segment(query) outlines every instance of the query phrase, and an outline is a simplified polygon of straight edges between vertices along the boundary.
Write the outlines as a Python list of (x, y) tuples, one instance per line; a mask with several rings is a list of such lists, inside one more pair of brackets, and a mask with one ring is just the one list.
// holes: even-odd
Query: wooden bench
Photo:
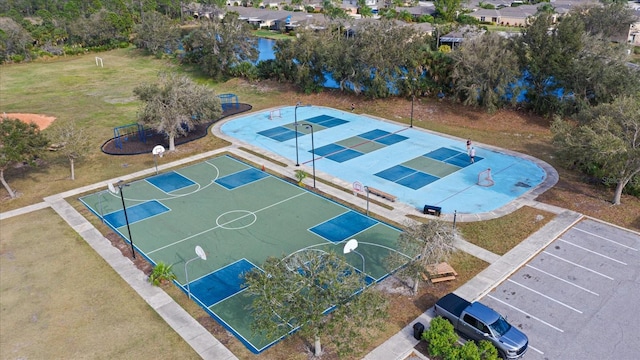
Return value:
[(441, 207), (437, 206), (429, 205), (424, 205), (423, 212), (423, 214), (431, 215), (436, 216), (440, 216), (441, 214)]
[(390, 202), (395, 202), (397, 198), (396, 196), (390, 194), (375, 188), (369, 187), (366, 188), (369, 193), (386, 199), (392, 201)]
[(440, 263), (427, 266), (427, 270), (428, 276), (423, 273), (423, 278), (427, 281), (427, 277), (432, 283), (436, 283), (446, 281), (455, 280), (458, 274), (449, 264), (445, 262)]

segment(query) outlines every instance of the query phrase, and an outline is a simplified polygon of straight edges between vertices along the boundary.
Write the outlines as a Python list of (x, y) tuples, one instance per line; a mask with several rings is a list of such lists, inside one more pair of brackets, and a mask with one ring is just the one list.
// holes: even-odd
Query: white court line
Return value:
[(540, 292), (526, 286), (510, 279), (506, 280), (526, 289), (543, 297), (554, 302), (574, 311), (581, 314), (583, 312), (566, 304), (562, 302), (544, 294)]
[(614, 280), (614, 278), (608, 276), (586, 267), (570, 261), (546, 251), (542, 251), (544, 253), (551, 256), (575, 266), (591, 272), (611, 280)]
[(556, 279), (576, 287), (580, 289), (595, 295), (599, 297), (599, 294), (578, 285), (574, 283), (554, 275), (536, 267), (535, 267), (528, 264), (524, 266), (531, 268)]
[(638, 249), (626, 245), (615, 241), (596, 234), (589, 232), (585, 230), (579, 229), (581, 228), (574, 227), (573, 229), (583, 232), (592, 236), (594, 236), (610, 242), (620, 246), (634, 251), (638, 251)]
[(588, 252), (602, 257), (615, 262), (619, 263), (623, 265), (627, 265), (627, 263), (618, 260), (602, 254), (597, 252), (578, 245), (566, 240), (560, 238), (558, 240), (578, 248), (580, 249)]
[(525, 315), (542, 323), (560, 332), (564, 332), (565, 331), (548, 323), (543, 320), (536, 317), (518, 308), (499, 299), (489, 294), (487, 296), (511, 308)]
[(545, 353), (540, 350), (530, 345), (529, 344), (529, 348), (535, 351), (541, 355), (545, 355), (543, 354)]
[(249, 214), (243, 216), (239, 218), (233, 219), (227, 222), (206, 230), (200, 232), (192, 235), (185, 238), (172, 243), (166, 245), (146, 253), (148, 255), (188, 240), (206, 233), (226, 225), (230, 223), (243, 218), (270, 208), (288, 201), (305, 194), (309, 194), (306, 192), (302, 192), (295, 195), (260, 209), (256, 210)]

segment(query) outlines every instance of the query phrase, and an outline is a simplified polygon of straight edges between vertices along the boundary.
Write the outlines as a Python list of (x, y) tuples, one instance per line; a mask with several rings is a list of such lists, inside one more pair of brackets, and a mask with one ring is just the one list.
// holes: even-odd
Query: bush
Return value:
[(458, 338), (453, 326), (449, 321), (441, 317), (436, 317), (431, 321), (430, 328), (422, 333), (422, 339), (427, 341), (429, 355), (432, 356), (440, 357), (446, 360), (457, 360), (461, 359), (470, 360), (498, 360), (498, 352), (491, 342), (484, 340), (480, 341), (478, 345), (472, 341), (467, 341), (464, 345), (460, 346), (457, 344)]
[(177, 279), (176, 275), (174, 274), (172, 269), (172, 265), (167, 264), (162, 262), (158, 262), (149, 276), (149, 280), (153, 285), (158, 286), (166, 282), (172, 281)]
[(427, 341), (429, 354), (433, 356), (440, 356), (445, 357), (450, 353), (452, 348), (454, 347), (458, 340), (458, 336), (455, 332), (453, 325), (447, 320), (441, 317), (436, 317), (431, 321), (429, 329), (422, 333), (422, 339)]

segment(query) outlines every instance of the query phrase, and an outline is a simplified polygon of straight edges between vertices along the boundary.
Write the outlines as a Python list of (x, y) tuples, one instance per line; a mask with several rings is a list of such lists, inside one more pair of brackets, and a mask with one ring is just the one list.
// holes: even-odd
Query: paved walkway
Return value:
[[(228, 360), (237, 358), (161, 289), (150, 285), (145, 275), (117, 250), (110, 243), (93, 225), (72, 207), (65, 199), (87, 192), (104, 189), (109, 182), (114, 183), (120, 180), (127, 181), (155, 174), (155, 167), (146, 170), (46, 197), (43, 202), (0, 214), (0, 220), (49, 207), (53, 209), (99, 254), (103, 257), (124, 280), (204, 359)], [(580, 214), (533, 201), (540, 194), (556, 184), (559, 175), (552, 167), (537, 159), (523, 155), (529, 160), (536, 162), (547, 171), (547, 179), (541, 185), (507, 205), (490, 213), (476, 214), (458, 214), (455, 221), (479, 221), (501, 217), (526, 205), (557, 214), (555, 218), (541, 229), (506, 254), (500, 256), (460, 239), (455, 242), (456, 247), (487, 262), (492, 265), (455, 291), (461, 296), (469, 300), (480, 298), (525, 263), (560, 234), (582, 218)], [(283, 176), (294, 178), (296, 168), (291, 161), (247, 144), (241, 144), (219, 132), (221, 121), (211, 130), (215, 135), (235, 143), (227, 148), (207, 152), (158, 166), (158, 170), (166, 170), (195, 161), (202, 160), (227, 151)], [(419, 210), (402, 203), (388, 203), (392, 208), (382, 206), (351, 194), (351, 184), (325, 173), (317, 172), (318, 178), (328, 182), (316, 181), (317, 189), (333, 197), (346, 201), (402, 225), (412, 220), (406, 215), (426, 217)], [(418, 341), (413, 338), (412, 325), (418, 321), (428, 325), (433, 313), (431, 308), (402, 330), (366, 356), (366, 360), (384, 360), (405, 359), (413, 350)], [(453, 221), (453, 214), (443, 214), (442, 220)], [(522, 154), (496, 149), (522, 158)], [(312, 185), (312, 179), (305, 179), (306, 185)]]

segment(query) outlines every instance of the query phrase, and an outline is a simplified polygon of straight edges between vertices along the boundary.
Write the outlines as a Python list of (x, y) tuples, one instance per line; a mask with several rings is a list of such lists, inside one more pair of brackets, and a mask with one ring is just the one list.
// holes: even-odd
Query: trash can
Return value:
[(425, 327), (422, 323), (418, 322), (413, 325), (414, 337), (416, 340), (420, 340), (422, 339), (422, 335), (425, 329)]

